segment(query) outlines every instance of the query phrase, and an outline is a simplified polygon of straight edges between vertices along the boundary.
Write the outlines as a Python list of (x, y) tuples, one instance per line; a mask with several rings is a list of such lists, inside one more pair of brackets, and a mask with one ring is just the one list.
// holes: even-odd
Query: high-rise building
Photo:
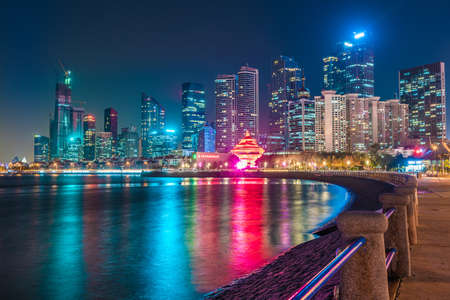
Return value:
[(126, 128), (122, 128), (121, 133), (119, 136), (118, 149), (118, 156), (122, 158), (135, 158), (139, 157), (139, 135), (136, 126), (131, 126)]
[(292, 58), (282, 55), (272, 60), (271, 93), (271, 98), (268, 104), (270, 109), (269, 124), (269, 131), (268, 150), (273, 152), (280, 151), (284, 151), (288, 149), (289, 144), (288, 140), (289, 136), (288, 131), (288, 106), (290, 101), (297, 101), (301, 83), (301, 70), (297, 63)]
[(197, 151), (200, 152), (215, 152), (216, 148), (215, 147), (216, 134), (216, 130), (210, 125), (205, 124), (205, 125), (200, 131), (198, 135), (198, 146)]
[(442, 61), (437, 63), (429, 64), (399, 71), (399, 82), (400, 102), (409, 106), (409, 134), (411, 138), (419, 140), (422, 144), (440, 142), (446, 137), (446, 110), (445, 77), (445, 65)]
[(377, 143), (383, 148), (397, 148), (406, 145), (408, 140), (408, 131), (409, 121), (408, 104), (401, 104), (397, 98), (385, 101), (379, 101), (377, 110), (378, 114), (377, 119)]
[(218, 75), (215, 81), (216, 112), (216, 142), (215, 147), (217, 152), (224, 153), (228, 153), (233, 148), (236, 143), (236, 93), (237, 75)]
[(166, 130), (153, 131), (151, 134), (150, 149), (150, 157), (154, 158), (158, 158), (165, 157), (172, 154), (175, 149), (176, 151), (178, 144), (178, 138), (175, 130), (171, 129), (164, 129)]
[(70, 71), (66, 71), (64, 79), (64, 83), (56, 83), (56, 95), (55, 108), (53, 118), (50, 122), (50, 158), (53, 159), (57, 158), (62, 159), (67, 159), (68, 153), (68, 140), (72, 131), (72, 119), (71, 92), (72, 94)]
[(92, 114), (86, 114), (83, 118), (83, 130), (84, 134), (83, 139), (83, 152), (84, 160), (89, 161), (94, 161), (95, 159), (95, 149), (96, 123), (96, 119), (94, 115)]
[(83, 117), (85, 113), (84, 109), (80, 107), (72, 107), (72, 131), (70, 137), (82, 139), (83, 135)]
[(205, 92), (202, 84), (188, 82), (182, 85), (182, 128), (183, 132), (182, 137), (182, 148), (184, 153), (187, 154), (197, 151), (197, 144), (196, 137), (205, 124)]
[(360, 97), (374, 97), (374, 56), (372, 47), (368, 37), (364, 31), (359, 33), (355, 33), (351, 41), (341, 42), (337, 44), (337, 51), (335, 55), (323, 58), (323, 69), (324, 73), (323, 84), (324, 88), (328, 90), (335, 90), (337, 94), (351, 94), (356, 93)]
[(166, 121), (165, 118), (165, 110), (162, 105), (157, 102), (155, 98), (147, 96), (146, 94), (142, 93), (141, 100), (141, 126), (142, 148), (142, 153), (144, 157), (151, 157), (150, 143), (151, 141), (151, 133), (155, 131), (159, 131), (164, 129)]
[(338, 58), (334, 56), (330, 56), (323, 58), (323, 90), (342, 90), (337, 85), (336, 81), (339, 75), (339, 70), (337, 65), (338, 63)]
[(359, 97), (358, 94), (346, 94), (346, 107), (347, 133), (347, 142), (348, 152), (362, 152), (367, 151), (374, 142), (374, 136), (376, 136), (376, 132), (374, 132), (373, 120), (377, 115), (376, 107), (380, 97), (373, 97), (367, 98)]
[(237, 112), (237, 121), (236, 140), (238, 141), (245, 137), (247, 129), (249, 131), (251, 136), (258, 138), (259, 128), (259, 74), (258, 69), (247, 66), (241, 67), (238, 73), (238, 92), (236, 108)]
[(107, 160), (111, 158), (112, 158), (113, 152), (113, 141), (112, 132), (96, 132), (95, 137), (95, 156), (96, 160), (103, 161)]
[(320, 152), (345, 152), (347, 149), (347, 130), (346, 107), (346, 97), (343, 95), (339, 95), (334, 91), (322, 91), (322, 96), (318, 96), (314, 97), (316, 118), (315, 119), (315, 131), (316, 135), (315, 142), (315, 151)]
[(301, 151), (314, 151), (315, 145), (315, 104), (313, 100), (304, 98), (291, 101), (290, 100), (288, 110), (288, 143), (289, 141), (288, 150)]
[(113, 140), (117, 140), (118, 132), (118, 115), (117, 111), (113, 108), (106, 108), (104, 111), (104, 131), (107, 132), (111, 132), (111, 135)]
[(45, 136), (38, 135), (34, 135), (34, 162), (48, 162), (49, 160), (49, 138)]

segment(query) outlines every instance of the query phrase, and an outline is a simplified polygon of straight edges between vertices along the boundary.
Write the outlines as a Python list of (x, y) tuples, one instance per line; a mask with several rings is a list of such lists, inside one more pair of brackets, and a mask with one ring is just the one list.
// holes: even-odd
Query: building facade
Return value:
[(289, 101), (297, 101), (301, 83), (301, 70), (298, 64), (292, 58), (284, 56), (279, 56), (272, 61), (271, 88), (271, 98), (268, 104), (270, 113), (269, 116), (269, 133), (268, 150), (272, 152), (281, 151), (286, 151), (289, 146), (289, 132), (288, 111)]
[(339, 95), (334, 91), (322, 91), (322, 96), (318, 96), (314, 97), (315, 105), (315, 131), (316, 135), (315, 140), (315, 152), (343, 152), (347, 151), (347, 131), (346, 98), (344, 95)]
[(198, 135), (198, 147), (197, 152), (216, 152), (215, 144), (216, 138), (216, 130), (210, 125), (205, 125), (201, 130)]
[(121, 158), (135, 158), (139, 157), (139, 147), (140, 141), (138, 131), (136, 126), (131, 126), (126, 128), (122, 128), (119, 136), (118, 145), (118, 156)]
[(378, 132), (377, 141), (381, 148), (389, 148), (393, 149), (405, 146), (408, 141), (409, 111), (408, 105), (400, 103), (400, 99), (392, 99), (390, 100), (378, 102), (377, 130)]
[(67, 159), (68, 153), (68, 140), (72, 131), (72, 109), (71, 100), (72, 94), (70, 72), (71, 71), (65, 72), (64, 83), (57, 83), (55, 95), (56, 97), (54, 115), (50, 122), (50, 159)]
[(337, 94), (358, 94), (359, 97), (374, 97), (374, 55), (370, 40), (365, 32), (354, 33), (351, 41), (341, 42), (337, 44), (337, 49), (336, 54), (323, 58), (323, 85), (325, 89), (331, 90), (335, 90)]
[(118, 115), (117, 111), (113, 108), (106, 108), (104, 111), (104, 132), (110, 132), (113, 140), (117, 140), (118, 134)]
[(315, 147), (315, 120), (316, 116), (315, 111), (315, 105), (314, 100), (303, 98), (300, 99), (291, 101), (290, 100), (288, 108), (288, 150), (295, 151), (314, 151)]
[(182, 85), (182, 128), (183, 132), (182, 137), (182, 148), (186, 155), (197, 151), (197, 144), (196, 137), (205, 124), (205, 92), (202, 84), (188, 82)]
[(237, 118), (236, 141), (238, 141), (244, 137), (247, 130), (249, 131), (252, 136), (258, 138), (259, 128), (259, 73), (258, 69), (243, 65), (238, 73), (238, 92), (236, 108), (237, 112)]
[(34, 135), (34, 162), (40, 162), (44, 163), (49, 161), (49, 138), (45, 136), (38, 135)]
[(155, 98), (147, 96), (145, 93), (142, 93), (141, 98), (141, 127), (142, 149), (142, 155), (145, 157), (151, 157), (151, 152), (150, 148), (151, 138), (152, 132), (164, 130), (166, 122), (165, 115), (165, 109), (158, 102)]
[(95, 139), (96, 133), (96, 119), (94, 115), (92, 114), (86, 114), (83, 118), (83, 129), (84, 133), (83, 138), (83, 156), (84, 160), (89, 161), (94, 161), (95, 159), (95, 147), (96, 137)]
[(423, 144), (440, 142), (446, 138), (446, 105), (445, 82), (445, 65), (442, 61), (437, 63), (429, 64), (399, 71), (399, 86), (400, 102), (408, 105), (409, 111), (409, 134), (411, 138), (419, 140)]
[(95, 159), (98, 161), (105, 161), (112, 158), (113, 154), (113, 139), (112, 132), (96, 132), (95, 137)]
[(224, 153), (228, 153), (233, 148), (236, 143), (236, 100), (237, 76), (233, 74), (234, 75), (218, 75), (215, 81), (216, 119), (216, 140), (215, 147), (217, 152)]

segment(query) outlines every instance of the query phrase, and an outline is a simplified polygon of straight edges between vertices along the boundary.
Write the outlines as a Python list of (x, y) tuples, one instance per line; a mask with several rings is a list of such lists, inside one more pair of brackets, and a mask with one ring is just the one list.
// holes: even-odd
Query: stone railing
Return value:
[[(417, 234), (416, 227), (418, 218), (417, 178), (413, 176), (390, 172), (352, 171), (316, 171), (317, 176), (335, 176), (362, 177), (394, 184), (393, 192), (381, 194), (379, 198), (384, 210), (390, 214), (371, 211), (347, 211), (340, 214), (337, 219), (337, 226), (343, 237), (350, 243), (354, 243), (355, 239), (364, 239), (365, 243), (347, 259), (341, 270), (339, 289), (339, 299), (378, 299), (385, 300), (389, 299), (388, 282), (388, 272), (391, 277), (400, 278), (411, 276), (411, 267), (410, 244), (417, 244)], [(386, 270), (386, 251), (390, 248), (396, 249), (396, 255), (393, 259), (390, 270)], [(314, 293), (305, 293), (306, 297), (298, 296), (302, 294), (298, 292), (290, 298), (295, 299), (309, 299), (313, 297)], [(305, 285), (301, 290), (308, 286)]]

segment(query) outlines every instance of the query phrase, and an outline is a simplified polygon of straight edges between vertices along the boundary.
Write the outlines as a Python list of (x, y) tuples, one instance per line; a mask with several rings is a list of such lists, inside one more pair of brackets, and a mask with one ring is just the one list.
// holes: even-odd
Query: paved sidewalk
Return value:
[(401, 300), (418, 299), (422, 300), (429, 299), (450, 299), (450, 178), (424, 178), (419, 181), (419, 214), (418, 241), (417, 245), (412, 246), (412, 277), (404, 280), (400, 286), (397, 299)]

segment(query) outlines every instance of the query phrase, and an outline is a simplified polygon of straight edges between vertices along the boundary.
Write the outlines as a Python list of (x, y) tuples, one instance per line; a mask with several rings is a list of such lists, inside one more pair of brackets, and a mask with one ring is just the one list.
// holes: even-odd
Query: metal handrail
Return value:
[(366, 240), (364, 237), (360, 237), (352, 242), (341, 252), (329, 263), (318, 273), (303, 286), (290, 297), (289, 300), (296, 300), (303, 299), (301, 300), (311, 299), (330, 278), (352, 257), (355, 252), (365, 244)]
[(386, 269), (388, 269), (397, 251), (395, 248), (391, 248), (393, 249), (390, 249), (386, 255)]
[(395, 212), (396, 209), (394, 208), (390, 208), (384, 212), (384, 215), (389, 219), (391, 215)]

